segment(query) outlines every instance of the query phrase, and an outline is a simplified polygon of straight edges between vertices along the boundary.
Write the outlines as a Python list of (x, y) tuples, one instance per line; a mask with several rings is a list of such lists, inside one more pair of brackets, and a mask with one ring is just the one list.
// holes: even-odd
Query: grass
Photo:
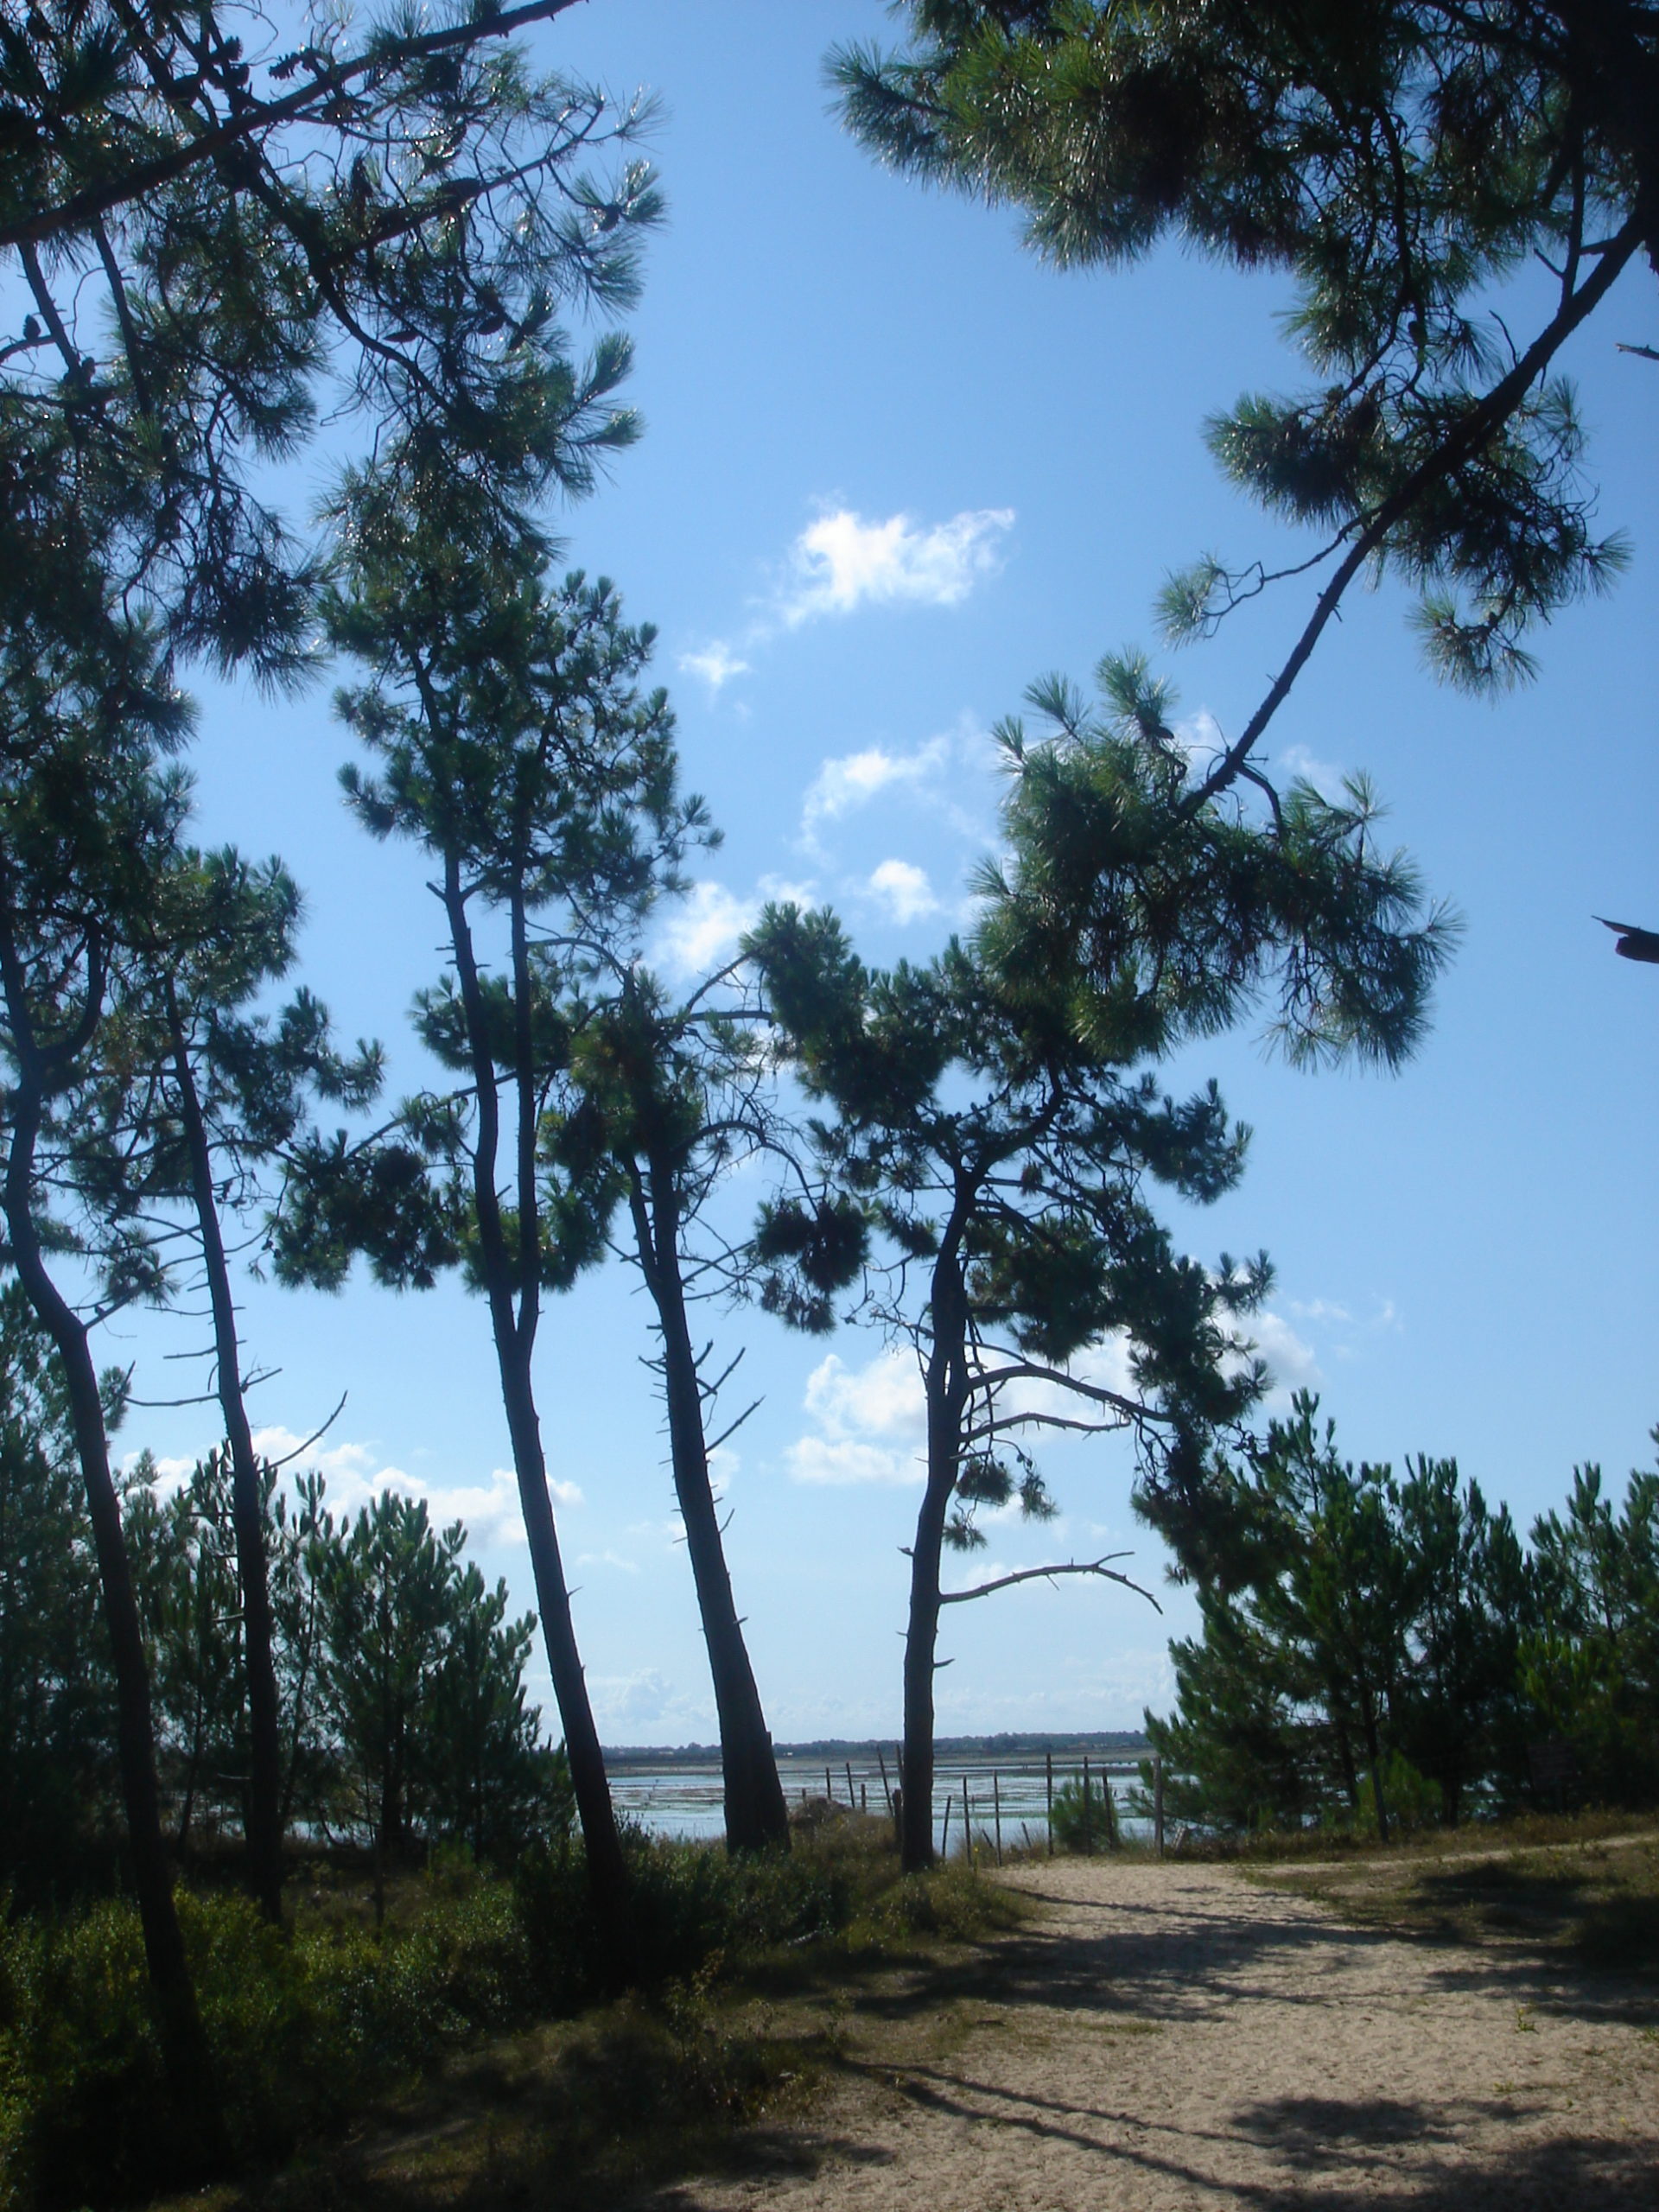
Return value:
[(1653, 1816), (1598, 1813), (1578, 1816), (1531, 1815), (1515, 1822), (1436, 1832), (1383, 1850), (1373, 1844), (1335, 1855), (1326, 1837), (1319, 1852), (1294, 1838), (1287, 1848), (1261, 1847), (1239, 1855), (1247, 1873), (1331, 1906), (1351, 1922), (1429, 1940), (1468, 1944), (1515, 1943), (1582, 1966), (1659, 1979), (1659, 1823)]
[(1020, 1903), (958, 1862), (925, 1877), (901, 1877), (887, 1823), (846, 1815), (799, 1831), (788, 1859), (730, 1863), (718, 1849), (632, 1843), (637, 1916), (658, 1967), (648, 1989), (608, 1993), (590, 1940), (580, 1858), (543, 1853), (508, 1884), (454, 1862), (387, 1885), (382, 1927), (368, 1869), (318, 1862), (293, 1889), (294, 1926), (287, 1939), (260, 1928), (244, 1901), (226, 1894), (181, 1899), (198, 1983), (239, 2152), (236, 2180), (168, 2198), (157, 2063), (146, 2018), (141, 1951), (130, 1910), (105, 1904), (64, 1923), (13, 1923), (0, 1948), (0, 2207), (6, 2212), (153, 2201), (200, 2212), (417, 2212), (417, 2207), (609, 2206), (632, 2188), (766, 2147), (767, 2127), (796, 2114), (840, 2061), (849, 2021), (863, 1992), (943, 1960), (1020, 1916)]

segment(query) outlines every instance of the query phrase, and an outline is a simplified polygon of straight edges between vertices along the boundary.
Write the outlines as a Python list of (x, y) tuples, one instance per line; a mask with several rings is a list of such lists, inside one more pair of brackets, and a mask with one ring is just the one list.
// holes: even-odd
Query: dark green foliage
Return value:
[[(484, 1878), (464, 1857), (442, 1858), (377, 1929), (315, 1868), (317, 1907), (334, 1896), (342, 1910), (304, 1910), (287, 1936), (262, 1923), (250, 1903), (230, 1896), (179, 1899), (189, 1957), (227, 2102), (231, 2139), (239, 2164), (276, 2159), (481, 2035), (574, 2012), (618, 1993), (617, 1961), (597, 1939), (579, 1844), (527, 1853), (511, 1883)], [(143, 1951), (130, 1909), (110, 1904), (62, 1918), (15, 1921), (0, 1929), (0, 2203), (10, 2212), (131, 2202), (177, 2182), (175, 2153), (156, 2103), (160, 2064), (144, 1997)], [(730, 1859), (716, 1849), (626, 1839), (632, 1890), (646, 1931), (641, 1984), (659, 2036), (688, 2018), (706, 2068), (721, 2056), (706, 2034), (708, 1991), (716, 1976), (808, 1945), (905, 1940), (913, 1932), (966, 1937), (993, 1916), (995, 1904), (960, 1866), (924, 1881), (902, 1879), (883, 1824), (848, 1820), (798, 1841), (794, 1853)], [(636, 2126), (657, 2120), (663, 2101), (688, 2094), (683, 2069), (646, 2037), (602, 2044), (598, 2063), (649, 2069), (620, 2104)]]
[[(601, 454), (630, 441), (638, 425), (610, 399), (628, 359), (624, 340), (607, 337), (579, 366), (557, 318), (570, 307), (617, 309), (633, 296), (636, 238), (660, 211), (648, 171), (631, 161), (602, 183), (583, 167), (601, 148), (622, 151), (644, 119), (584, 87), (536, 77), (487, 10), (416, 24), (402, 9), (357, 32), (330, 23), (290, 48), (268, 17), (238, 0), (190, 10), (42, 0), (0, 37), (0, 242), (23, 262), (4, 344), (0, 417), (9, 601), (63, 607), (88, 556), (155, 608), (171, 645), (288, 680), (303, 671), (314, 563), (255, 485), (260, 463), (290, 453), (310, 433), (325, 379), (377, 418), (429, 418), (439, 387), (456, 397), (448, 429), (480, 470), (582, 489)], [(518, 23), (556, 9), (513, 10)]]
[[(1030, 244), (1060, 265), (1130, 261), (1171, 232), (1243, 266), (1284, 270), (1297, 289), (1290, 325), (1317, 381), (1289, 399), (1249, 394), (1209, 427), (1223, 468), (1265, 505), (1318, 531), (1332, 573), (1278, 696), (1364, 563), (1390, 562), (1419, 588), (1421, 626), (1433, 661), (1453, 680), (1476, 686), (1511, 682), (1529, 670), (1525, 633), (1580, 591), (1602, 587), (1625, 557), (1621, 542), (1598, 536), (1571, 388), (1548, 372), (1560, 349), (1634, 259), (1659, 265), (1659, 166), (1649, 119), (1659, 99), (1659, 29), (1644, 0), (1525, 10), (1298, 0), (1122, 7), (1099, 0), (903, 0), (909, 44), (894, 56), (848, 48), (831, 62), (849, 124), (867, 145), (900, 168), (1024, 209)], [(1269, 582), (1260, 564), (1233, 569), (1208, 557), (1166, 588), (1163, 613), (1177, 634), (1201, 633)], [(1534, 255), (1558, 280), (1518, 328), (1491, 310), (1498, 289)]]
[(110, 1706), (111, 1685), (67, 1405), (48, 1340), (16, 1281), (0, 1289), (0, 1884), (27, 1904), (67, 1896), (99, 1872), (94, 1855), (115, 1782)]
[[(1452, 925), (1425, 905), (1410, 865), (1374, 850), (1374, 805), (1358, 788), (1338, 808), (1298, 785), (1254, 823), (1194, 770), (1169, 727), (1173, 695), (1132, 655), (1101, 663), (1102, 713), (1055, 677), (1028, 694), (1046, 728), (1036, 743), (1015, 721), (999, 730), (1009, 774), (1007, 864), (983, 872), (979, 927), (925, 966), (867, 971), (832, 915), (769, 909), (751, 942), (786, 1050), (809, 1097), (833, 1111), (812, 1128), (837, 1210), (791, 1199), (762, 1216), (758, 1248), (768, 1268), (764, 1302), (810, 1325), (825, 1316), (824, 1265), (856, 1250), (848, 1233), (858, 1208), (887, 1264), (874, 1307), (887, 1327), (916, 1343), (927, 1402), (927, 1484), (912, 1555), (912, 1619), (906, 1647), (906, 1817), (909, 1864), (931, 1856), (931, 1725), (934, 1642), (943, 1603), (938, 1576), (942, 1546), (975, 1544), (976, 1510), (1012, 1501), (1040, 1516), (1050, 1500), (1020, 1438), (1057, 1428), (1131, 1431), (1144, 1492), (1167, 1529), (1204, 1523), (1204, 1439), (1241, 1421), (1262, 1387), (1243, 1326), (1269, 1281), (1266, 1260), (1206, 1268), (1177, 1250), (1151, 1204), (1154, 1184), (1205, 1204), (1236, 1184), (1248, 1133), (1230, 1124), (1213, 1084), (1182, 1102), (1161, 1095), (1151, 1065), (1184, 1041), (1233, 1026), (1263, 997), (1278, 996), (1277, 1033), (1294, 1057), (1361, 1055), (1395, 1065), (1414, 1049)], [(1080, 1363), (1115, 1339), (1127, 1380), (1108, 1386)]]
[[(464, 1554), (464, 1529), (433, 1529), (423, 1503), (385, 1491), (343, 1525), (324, 1508), (321, 1482), (313, 1477), (290, 1501), (269, 1467), (262, 1471), (265, 1540), (271, 1575), (285, 1773), (283, 1818), (372, 1843), (394, 1866), (420, 1842), (459, 1842), (480, 1859), (510, 1859), (532, 1836), (562, 1833), (569, 1820), (569, 1783), (560, 1758), (539, 1741), (539, 1713), (525, 1702), (523, 1677), (534, 1636), (534, 1617), (511, 1619), (505, 1583), (490, 1587)], [(162, 1771), (181, 1856), (200, 1826), (212, 1836), (243, 1827), (249, 1759), (248, 1689), (240, 1652), (243, 1607), (232, 1521), (227, 1455), (215, 1452), (163, 1500), (144, 1461), (129, 1481), (124, 1510), (147, 1636)]]
[(1604, 1494), (1599, 1468), (1576, 1469), (1565, 1513), (1549, 1512), (1532, 1530), (1534, 1600), (1530, 1630), (1521, 1649), (1522, 1681), (1547, 1730), (1569, 1741), (1581, 1769), (1581, 1790), (1592, 1799), (1623, 1804), (1659, 1801), (1659, 1471), (1633, 1471), (1620, 1510)]
[(1147, 1715), (1147, 1737), (1165, 1761), (1169, 1814), (1231, 1830), (1329, 1821), (1374, 1832), (1522, 1806), (1538, 1797), (1529, 1752), (1553, 1738), (1567, 1754), (1569, 1781), (1541, 1786), (1587, 1801), (1640, 1807), (1659, 1796), (1652, 1745), (1659, 1700), (1654, 1662), (1656, 1477), (1633, 1474), (1622, 1512), (1602, 1497), (1599, 1470), (1579, 1471), (1566, 1514), (1542, 1516), (1525, 1552), (1505, 1509), (1490, 1510), (1477, 1484), (1460, 1484), (1455, 1462), (1419, 1457), (1398, 1479), (1388, 1467), (1356, 1466), (1338, 1456), (1332, 1426), (1316, 1427), (1316, 1402), (1303, 1396), (1240, 1468), (1214, 1467), (1206, 1478), (1201, 1548), (1173, 1522), (1185, 1568), (1199, 1583), (1202, 1635), (1172, 1644), (1178, 1701), (1169, 1719)]
[(569, 1804), (537, 1745), (538, 1713), (525, 1706), (522, 1678), (534, 1635), (534, 1616), (509, 1621), (505, 1583), (489, 1591), (477, 1568), (462, 1562), (463, 1528), (433, 1531), (423, 1503), (383, 1491), (330, 1541), (315, 1542), (307, 1565), (320, 1593), (318, 1697), (336, 1740), (347, 1790), (340, 1809), (386, 1854), (401, 1853), (416, 1833), (463, 1840), (475, 1853), (516, 1851), (539, 1827), (569, 1819)]
[[(987, 876), (986, 949), (1024, 1000), (1023, 1016), (1036, 1035), (1077, 1033), (1114, 1065), (1161, 1055), (1183, 1039), (1233, 1028), (1264, 998), (1278, 1002), (1268, 1033), (1294, 1061), (1316, 1065), (1350, 1056), (1399, 1066), (1421, 1041), (1432, 985), (1449, 955), (1458, 925), (1444, 906), (1429, 905), (1413, 863), (1378, 844), (1379, 804), (1363, 781), (1352, 781), (1335, 804), (1300, 781), (1272, 798), (1270, 821), (1256, 822), (1212, 798), (1172, 731), (1176, 695), (1137, 654), (1107, 655), (1097, 668), (1098, 708), (1058, 677), (1033, 686), (1027, 700), (1040, 718), (1034, 734), (1014, 719), (997, 730), (1012, 776), (1006, 807), (1015, 867)], [(1202, 1100), (1166, 1122), (1172, 1154), (1192, 1137)]]
[(1116, 1813), (1107, 1781), (1090, 1777), (1086, 1792), (1081, 1777), (1066, 1781), (1054, 1790), (1048, 1832), (1056, 1848), (1066, 1853), (1097, 1854), (1116, 1847), (1117, 1840)]

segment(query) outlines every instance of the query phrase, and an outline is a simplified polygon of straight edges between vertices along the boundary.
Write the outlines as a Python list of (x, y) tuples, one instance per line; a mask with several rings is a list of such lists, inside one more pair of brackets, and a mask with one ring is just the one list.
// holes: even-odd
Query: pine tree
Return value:
[[(188, 798), (182, 779), (156, 763), (188, 727), (188, 710), (149, 632), (92, 576), (82, 579), (89, 626), (74, 632), (45, 620), (0, 631), (0, 1049), (8, 1067), (3, 1193), (9, 1258), (59, 1360), (86, 1493), (117, 1692), (117, 1744), (136, 1893), (183, 2164), (216, 2161), (224, 2145), (219, 2105), (174, 1904), (158, 1801), (145, 1653), (110, 1455), (107, 1412), (90, 1342), (94, 1321), (160, 1287), (156, 1259), (144, 1232), (99, 1238), (88, 1318), (74, 1303), (75, 1226), (52, 1219), (50, 1159), (64, 1105), (87, 1080), (105, 1024), (130, 973), (127, 957), (146, 923), (157, 879), (177, 846)], [(66, 1256), (72, 1270), (69, 1291), (60, 1279)]]
[[(1659, 22), (1645, 0), (1567, 0), (1523, 9), (1294, 0), (1122, 7), (1095, 0), (903, 0), (908, 41), (895, 55), (851, 47), (831, 57), (846, 118), (856, 136), (898, 168), (1023, 209), (1029, 244), (1058, 265), (1126, 264), (1173, 235), (1242, 266), (1286, 271), (1297, 290), (1289, 327), (1317, 381), (1289, 399), (1250, 394), (1210, 424), (1210, 442), (1225, 472), (1267, 505), (1318, 532), (1317, 553), (1281, 574), (1323, 567), (1323, 585), (1294, 650), (1226, 755), (1230, 770), (1247, 758), (1355, 579), (1388, 563), (1419, 589), (1418, 621), (1433, 662), (1454, 681), (1483, 687), (1528, 672), (1527, 632), (1578, 593), (1603, 587), (1625, 558), (1621, 541), (1598, 537), (1573, 391), (1554, 367), (1561, 349), (1642, 257), (1659, 268), (1659, 165), (1650, 122), (1659, 101)], [(1175, 633), (1201, 633), (1273, 580), (1262, 568), (1206, 558), (1167, 588), (1163, 612)], [(1534, 256), (1556, 279), (1541, 306), (1494, 301), (1506, 278)]]
[(639, 1271), (656, 1313), (672, 1471), (714, 1686), (721, 1750), (726, 1843), (731, 1852), (789, 1847), (787, 1812), (772, 1742), (731, 1586), (709, 1456), (747, 1416), (745, 1413), (710, 1440), (706, 1416), (738, 1362), (711, 1373), (712, 1341), (698, 1348), (690, 1323), (696, 1299), (742, 1291), (752, 1274), (751, 1255), (718, 1237), (706, 1218), (722, 1180), (740, 1161), (790, 1147), (755, 1030), (762, 1009), (732, 993), (729, 968), (676, 1001), (622, 944), (607, 947), (607, 992), (594, 991), (572, 1011), (572, 1109), (555, 1134), (555, 1155), (582, 1174), (601, 1159), (619, 1174), (628, 1231), (620, 1248)]
[[(1242, 1322), (1268, 1286), (1266, 1262), (1207, 1268), (1178, 1253), (1146, 1195), (1154, 1182), (1203, 1203), (1230, 1188), (1243, 1171), (1246, 1132), (1230, 1126), (1214, 1086), (1181, 1103), (1160, 1095), (1150, 1065), (1182, 1039), (1230, 1025), (1277, 982), (1281, 1031), (1293, 1052), (1403, 1057), (1415, 1039), (1446, 938), (1405, 864), (1374, 855), (1368, 806), (1331, 807), (1300, 786), (1261, 825), (1206, 797), (1166, 728), (1172, 698), (1138, 663), (1109, 660), (1102, 668), (1105, 715), (1052, 679), (1030, 695), (1047, 728), (1039, 745), (1015, 721), (999, 731), (1011, 779), (1004, 817), (1011, 861), (983, 875), (984, 913), (974, 938), (921, 967), (873, 974), (855, 957), (834, 917), (769, 910), (752, 942), (774, 1014), (808, 1095), (829, 1106), (818, 1147), (842, 1194), (863, 1207), (892, 1261), (879, 1318), (916, 1345), (927, 1412), (927, 1474), (913, 1546), (906, 1667), (905, 1857), (912, 1866), (931, 1858), (933, 1672), (941, 1607), (1004, 1586), (943, 1594), (939, 1570), (946, 1542), (973, 1545), (976, 1504), (1048, 1510), (1046, 1486), (1020, 1439), (1053, 1428), (1128, 1429), (1139, 1447), (1141, 1488), (1169, 1526), (1179, 1508), (1202, 1514), (1204, 1440), (1241, 1421), (1261, 1389), (1262, 1371), (1243, 1354)], [(798, 1277), (823, 1251), (824, 1223), (811, 1207), (788, 1202), (763, 1222), (759, 1249), (778, 1264), (779, 1309), (798, 1302)], [(1099, 1352), (1120, 1342), (1127, 1380), (1100, 1380)], [(1099, 1560), (1065, 1569), (1125, 1578)]]
[[(563, 0), (416, 21), (400, 8), (378, 23), (279, 22), (244, 0), (129, 6), (124, 0), (38, 0), (0, 30), (0, 248), (19, 264), (0, 355), (0, 519), (11, 553), (3, 599), (41, 607), (71, 594), (88, 562), (119, 579), (129, 605), (146, 607), (172, 647), (289, 682), (304, 673), (315, 558), (260, 486), (260, 468), (309, 435), (322, 394), (375, 422), (408, 424), (442, 391), (480, 429), (513, 411), (521, 454), (574, 491), (590, 482), (596, 457), (631, 440), (638, 425), (612, 401), (628, 348), (610, 336), (579, 366), (557, 317), (569, 308), (616, 310), (633, 295), (638, 237), (660, 211), (649, 171), (628, 153), (646, 113), (612, 108), (595, 89), (534, 74), (510, 34), (560, 12)], [(607, 151), (620, 157), (614, 175), (599, 180), (587, 166)]]
[(409, 838), (435, 861), (450, 963), (443, 981), (420, 1001), (423, 1039), (466, 1086), (455, 1099), (417, 1102), (404, 1115), (404, 1135), (364, 1160), (315, 1149), (284, 1226), (284, 1268), (315, 1281), (340, 1280), (353, 1245), (369, 1249), (388, 1280), (423, 1282), (461, 1256), (487, 1304), (551, 1670), (598, 1911), (620, 1958), (626, 1955), (626, 1872), (565, 1587), (537, 1412), (532, 1361), (544, 1301), (600, 1255), (615, 1191), (573, 1184), (547, 1171), (541, 1131), (571, 1052), (563, 1001), (574, 952), (586, 939), (604, 943), (675, 881), (677, 856), (703, 829), (701, 803), (678, 796), (666, 696), (638, 688), (652, 633), (626, 626), (609, 583), (545, 578), (543, 540), (482, 484), (412, 440), (346, 487), (340, 575), (329, 610), (335, 640), (373, 671), (368, 682), (340, 696), (340, 712), (379, 764), (378, 774), (344, 773), (350, 803), (373, 835)]

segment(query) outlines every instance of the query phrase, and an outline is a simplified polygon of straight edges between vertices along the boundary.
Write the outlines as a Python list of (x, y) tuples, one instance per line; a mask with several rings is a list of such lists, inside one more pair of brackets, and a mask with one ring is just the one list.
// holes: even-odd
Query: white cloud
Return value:
[(836, 1354), (827, 1355), (809, 1377), (804, 1405), (820, 1432), (798, 1440), (785, 1449), (785, 1459), (793, 1480), (812, 1484), (912, 1483), (923, 1478), (921, 1453), (925, 1434), (925, 1401), (913, 1354), (902, 1347), (891, 1347), (860, 1370), (849, 1370)]
[(1273, 1377), (1272, 1402), (1282, 1404), (1294, 1390), (1317, 1389), (1322, 1377), (1314, 1350), (1282, 1316), (1268, 1309), (1249, 1317), (1247, 1325), (1258, 1353), (1266, 1360)]
[(938, 780), (946, 766), (951, 748), (950, 738), (939, 734), (910, 753), (895, 753), (876, 746), (825, 760), (807, 792), (803, 806), (802, 837), (810, 846), (821, 823), (842, 817), (895, 787), (915, 790)]
[(741, 675), (750, 672), (751, 664), (739, 656), (724, 641), (715, 640), (701, 652), (688, 652), (679, 655), (677, 665), (682, 671), (699, 676), (709, 683), (711, 691), (717, 695), (726, 683)]
[[(320, 1471), (327, 1483), (326, 1503), (339, 1516), (351, 1516), (387, 1490), (424, 1503), (433, 1524), (442, 1529), (458, 1519), (465, 1524), (469, 1541), (476, 1545), (517, 1545), (526, 1541), (516, 1477), (511, 1469), (494, 1468), (482, 1483), (435, 1483), (381, 1461), (372, 1445), (350, 1441), (300, 1451), (302, 1440), (288, 1428), (276, 1425), (254, 1432), (254, 1447), (264, 1458), (289, 1462), (295, 1471)], [(579, 1484), (554, 1478), (548, 1484), (555, 1506), (569, 1510), (585, 1502)]]
[(791, 579), (781, 598), (779, 614), (789, 628), (825, 614), (850, 613), (861, 605), (907, 602), (950, 607), (964, 600), (978, 580), (998, 566), (997, 542), (1014, 521), (1012, 509), (964, 511), (944, 523), (925, 529), (903, 512), (871, 522), (843, 507), (823, 515), (798, 537), (791, 553)]
[(689, 1693), (658, 1669), (646, 1668), (622, 1676), (589, 1675), (588, 1685), (595, 1715), (608, 1741), (639, 1740), (649, 1732), (660, 1740), (665, 1736), (697, 1739), (715, 1719), (715, 1708), (708, 1696)]
[(791, 1479), (798, 1483), (823, 1485), (878, 1484), (901, 1485), (922, 1481), (925, 1471), (920, 1453), (906, 1452), (853, 1439), (805, 1436), (787, 1446), (783, 1455)]
[(640, 1571), (638, 1561), (608, 1548), (597, 1552), (586, 1552), (577, 1554), (575, 1564), (579, 1567), (605, 1566), (629, 1574), (638, 1574)]
[(684, 899), (662, 914), (649, 950), (651, 959), (677, 980), (690, 981), (705, 976), (724, 961), (735, 957), (741, 937), (758, 920), (763, 901), (791, 902), (810, 907), (818, 896), (816, 884), (768, 874), (761, 878), (753, 893), (746, 898), (709, 879), (696, 883)]
[(872, 873), (867, 887), (868, 893), (886, 908), (889, 918), (897, 924), (905, 925), (939, 912), (939, 902), (933, 893), (928, 875), (921, 868), (895, 858), (883, 861)]
[(742, 899), (721, 884), (706, 879), (695, 884), (687, 896), (667, 912), (659, 923), (653, 949), (655, 957), (675, 977), (688, 978), (704, 975), (724, 957), (735, 954), (740, 938), (758, 918), (759, 906), (754, 899)]

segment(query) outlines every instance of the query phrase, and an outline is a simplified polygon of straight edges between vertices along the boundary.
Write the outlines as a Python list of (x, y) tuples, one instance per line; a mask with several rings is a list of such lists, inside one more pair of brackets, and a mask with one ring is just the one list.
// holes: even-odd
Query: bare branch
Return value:
[(971, 1601), (1007, 1587), (1039, 1579), (1049, 1580), (1061, 1575), (1084, 1574), (1113, 1581), (1144, 1597), (1161, 1616), (1161, 1606), (1148, 1590), (1106, 1564), (1110, 1559), (1130, 1555), (1122, 1553), (1105, 1555), (1098, 1561), (1058, 1563), (1017, 1571), (969, 1589), (941, 1592), (940, 1602), (944, 1605)]

